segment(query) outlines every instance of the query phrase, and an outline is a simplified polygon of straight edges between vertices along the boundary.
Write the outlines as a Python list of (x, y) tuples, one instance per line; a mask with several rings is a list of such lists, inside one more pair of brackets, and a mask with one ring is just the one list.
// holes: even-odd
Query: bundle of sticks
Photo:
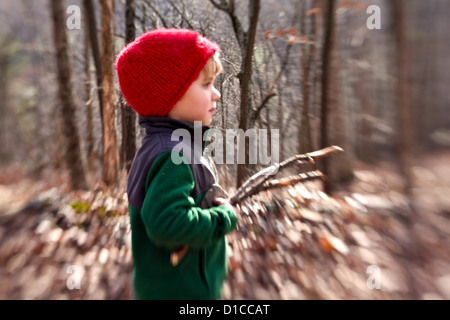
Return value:
[(285, 168), (297, 165), (310, 164), (316, 167), (316, 160), (338, 153), (343, 152), (343, 149), (337, 146), (332, 146), (313, 152), (294, 156), (280, 163), (277, 163), (258, 172), (248, 179), (229, 200), (232, 205), (236, 205), (240, 203), (245, 199), (265, 190), (280, 188), (312, 180), (325, 178), (322, 172), (318, 170), (309, 171), (278, 179), (270, 179), (275, 175)]
[[(243, 184), (230, 199), (230, 203), (235, 206), (241, 203), (247, 198), (255, 195), (263, 191), (290, 186), (308, 181), (325, 178), (324, 174), (319, 170), (316, 169), (316, 160), (338, 153), (343, 152), (343, 149), (337, 146), (330, 146), (330, 147), (304, 154), (296, 155), (280, 163), (276, 163), (256, 173), (247, 180)], [(294, 166), (298, 166), (301, 165), (312, 165), (315, 169), (311, 171), (308, 171), (285, 177), (276, 179), (274, 177), (280, 173), (284, 169)], [(176, 266), (188, 251), (188, 246), (183, 246), (171, 253), (171, 262), (173, 266)]]

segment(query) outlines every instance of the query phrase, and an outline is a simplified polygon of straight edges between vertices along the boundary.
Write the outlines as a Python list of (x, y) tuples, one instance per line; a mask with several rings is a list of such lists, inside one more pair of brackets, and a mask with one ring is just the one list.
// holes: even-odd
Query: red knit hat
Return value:
[(166, 29), (162, 28), (145, 33), (130, 43), (118, 54), (116, 62), (116, 69), (122, 93), (130, 105), (138, 114), (146, 116), (166, 116), (185, 93), (190, 86), (197, 78), (211, 56), (215, 52), (219, 52), (220, 48), (216, 43), (211, 41), (194, 31), (185, 29)]

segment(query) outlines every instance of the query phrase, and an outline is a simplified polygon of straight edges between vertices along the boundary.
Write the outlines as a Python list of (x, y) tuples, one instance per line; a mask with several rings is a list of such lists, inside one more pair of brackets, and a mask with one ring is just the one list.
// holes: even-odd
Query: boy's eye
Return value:
[(215, 78), (213, 77), (209, 77), (204, 79), (204, 84), (202, 85), (206, 88), (207, 88), (212, 85), (213, 85)]

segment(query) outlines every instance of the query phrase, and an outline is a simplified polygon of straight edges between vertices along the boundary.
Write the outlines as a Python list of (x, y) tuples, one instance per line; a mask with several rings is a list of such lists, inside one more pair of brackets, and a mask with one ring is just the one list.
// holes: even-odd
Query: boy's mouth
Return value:
[(209, 110), (207, 111), (213, 114), (215, 113), (216, 108), (214, 107)]

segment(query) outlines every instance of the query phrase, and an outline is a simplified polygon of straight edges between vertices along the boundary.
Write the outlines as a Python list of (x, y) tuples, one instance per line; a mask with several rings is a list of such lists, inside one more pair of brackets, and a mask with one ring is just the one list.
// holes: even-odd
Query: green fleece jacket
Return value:
[[(224, 205), (201, 210), (200, 204), (205, 193), (211, 186), (211, 177), (202, 177), (211, 170), (206, 170), (202, 164), (193, 165), (187, 162), (184, 156), (181, 164), (175, 164), (172, 159), (173, 143), (168, 142), (167, 135), (172, 129), (186, 125), (166, 118), (148, 117), (139, 120), (147, 130), (147, 135), (133, 162), (128, 183), (129, 208), (132, 234), (132, 248), (134, 268), (133, 285), (137, 299), (220, 299), (222, 286), (227, 274), (227, 256), (225, 235), (236, 228), (237, 219), (235, 212)], [(170, 254), (180, 246), (189, 246), (186, 254), (176, 266), (171, 265)], [(145, 183), (142, 187), (143, 179), (138, 178), (146, 175)], [(188, 126), (189, 131), (193, 127)]]

